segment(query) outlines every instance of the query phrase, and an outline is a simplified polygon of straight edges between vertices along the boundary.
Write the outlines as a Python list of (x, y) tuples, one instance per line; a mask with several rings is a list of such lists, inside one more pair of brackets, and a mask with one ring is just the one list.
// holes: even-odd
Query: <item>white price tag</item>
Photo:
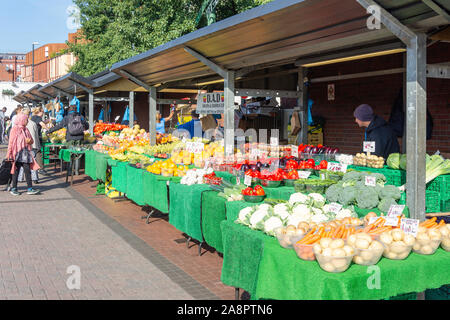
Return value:
[(397, 217), (402, 215), (405, 208), (405, 205), (392, 205), (389, 210), (387, 214), (388, 217)]
[(252, 181), (252, 177), (247, 175), (245, 175), (244, 184), (244, 185), (249, 186), (251, 186)]
[(298, 151), (298, 147), (294, 145), (292, 145), (291, 148), (291, 155), (294, 157), (298, 158), (299, 154)]
[(258, 157), (260, 154), (260, 150), (256, 148), (252, 148), (254, 149), (251, 149), (251, 156), (256, 157)]
[(368, 152), (372, 153), (375, 152), (375, 142), (373, 141), (365, 141), (363, 144), (363, 150), (364, 152)]
[(336, 214), (340, 212), (342, 208), (342, 205), (337, 203), (332, 203), (330, 204), (329, 205), (329, 212), (331, 212)]
[(186, 142), (186, 150), (191, 153), (195, 152), (194, 151), (194, 143), (192, 142)]
[(236, 185), (240, 185), (241, 181), (240, 182), (240, 177), (237, 176), (236, 179)]
[(118, 116), (115, 118), (115, 122), (117, 122), (120, 118), (120, 116)]
[(339, 172), (347, 173), (347, 165), (345, 164), (335, 163), (329, 162), (327, 168), (328, 171)]
[(204, 170), (207, 170), (210, 165), (210, 160), (206, 160), (205, 163)]
[(375, 187), (376, 185), (376, 177), (369, 176), (365, 176), (365, 184), (366, 186), (370, 186)]
[(193, 146), (193, 153), (201, 153), (204, 149), (204, 144), (202, 143), (194, 143)]
[(401, 221), (400, 229), (406, 233), (406, 234), (410, 234), (414, 236), (415, 238), (417, 235), (417, 234), (419, 226), (419, 220), (415, 219), (402, 218)]
[(398, 227), (399, 220), (398, 217), (388, 216), (386, 217), (385, 218), (385, 222), (384, 226), (387, 226)]
[(302, 170), (298, 171), (299, 178), (302, 179), (308, 179), (310, 177), (311, 173), (312, 172), (306, 171), (300, 171)]

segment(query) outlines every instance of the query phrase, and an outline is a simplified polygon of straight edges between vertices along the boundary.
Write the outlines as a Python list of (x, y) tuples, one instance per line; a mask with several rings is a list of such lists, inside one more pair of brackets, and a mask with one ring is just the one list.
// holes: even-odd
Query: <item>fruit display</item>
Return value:
[(164, 161), (161, 160), (157, 161), (150, 166), (147, 167), (147, 171), (154, 174), (159, 175), (161, 175), (167, 177), (184, 177), (188, 171), (188, 167), (184, 166), (177, 166), (177, 165), (173, 163), (171, 159)]
[(237, 185), (232, 184), (222, 179), (221, 184), (217, 185), (211, 185), (211, 189), (212, 189), (219, 192), (218, 196), (225, 198), (228, 202), (237, 201), (242, 201), (244, 200), (244, 196), (242, 195), (242, 191), (245, 187), (241, 184)]
[(63, 128), (59, 130), (54, 132), (47, 135), (48, 139), (51, 143), (66, 143), (66, 128)]
[(211, 174), (207, 174), (203, 176), (203, 179), (205, 184), (216, 185), (220, 185), (222, 182), (222, 178), (218, 177), (213, 171)]
[(213, 168), (209, 168), (205, 170), (201, 169), (192, 169), (187, 171), (185, 176), (182, 178), (180, 183), (186, 185), (202, 184), (204, 183), (203, 179), (204, 175), (210, 174), (213, 173)]
[(433, 254), (439, 246), (442, 240), (443, 235), (441, 233), (440, 228), (444, 226), (445, 224), (444, 220), (441, 220), (439, 224), (435, 222), (437, 218), (434, 217), (420, 224), (416, 238), (413, 248), (413, 252), (421, 254), (428, 255)]
[(265, 193), (262, 187), (258, 185), (253, 188), (249, 187), (245, 189), (242, 190), (242, 195), (247, 196), (264, 196), (265, 194)]
[(441, 233), (442, 237), (441, 247), (446, 251), (450, 251), (450, 224), (446, 224), (442, 226), (439, 229)]
[(303, 238), (304, 237), (306, 233), (305, 229), (301, 228), (296, 228), (295, 226), (289, 225), (291, 226), (278, 228), (275, 231), (275, 235), (280, 245), (284, 248), (293, 248), (293, 245)]
[(385, 160), (383, 157), (379, 157), (379, 156), (362, 153), (358, 153), (354, 158), (353, 156), (353, 164), (357, 166), (365, 166), (373, 168), (383, 168), (384, 166)]
[(121, 131), (126, 128), (130, 128), (129, 127), (124, 125), (113, 123), (111, 123), (97, 122), (94, 127), (94, 129), (93, 131), (95, 135), (101, 135), (106, 132), (111, 131)]

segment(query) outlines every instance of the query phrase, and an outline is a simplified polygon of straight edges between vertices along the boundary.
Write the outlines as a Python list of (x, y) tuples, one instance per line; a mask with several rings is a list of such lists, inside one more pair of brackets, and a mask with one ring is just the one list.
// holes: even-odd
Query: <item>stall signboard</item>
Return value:
[(401, 221), (400, 229), (407, 234), (410, 234), (415, 237), (417, 236), (419, 225), (419, 220), (415, 219), (402, 218)]
[(328, 209), (329, 207), (329, 212), (336, 214), (340, 212), (343, 206), (341, 204), (335, 203), (330, 203)]
[(311, 173), (312, 172), (299, 170), (298, 173), (299, 178), (302, 179), (308, 179), (310, 177)]
[(376, 177), (370, 176), (365, 176), (365, 185), (368, 186), (375, 187), (376, 185)]
[(299, 154), (298, 151), (298, 147), (294, 145), (292, 145), (291, 148), (291, 156), (294, 156), (292, 157), (298, 158)]
[(200, 114), (223, 114), (225, 109), (224, 96), (223, 91), (218, 93), (212, 93), (200, 94), (197, 102), (197, 106), (196, 111)]
[(247, 187), (251, 186), (252, 181), (252, 177), (248, 175), (245, 175), (244, 181), (244, 185), (249, 186)]
[(392, 205), (389, 210), (387, 214), (388, 217), (396, 217), (401, 216), (405, 208), (405, 205)]
[(338, 163), (329, 162), (327, 168), (328, 171), (339, 172), (347, 173), (347, 166), (346, 164), (342, 164)]

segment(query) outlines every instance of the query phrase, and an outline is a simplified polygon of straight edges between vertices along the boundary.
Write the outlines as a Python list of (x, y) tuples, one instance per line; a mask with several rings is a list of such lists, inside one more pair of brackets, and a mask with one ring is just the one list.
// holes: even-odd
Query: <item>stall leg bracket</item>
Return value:
[(240, 300), (240, 290), (239, 288), (235, 288), (235, 300)]
[(150, 224), (150, 219), (152, 216), (154, 212), (153, 208), (148, 214), (147, 216), (143, 216), (142, 219), (146, 219), (146, 224)]

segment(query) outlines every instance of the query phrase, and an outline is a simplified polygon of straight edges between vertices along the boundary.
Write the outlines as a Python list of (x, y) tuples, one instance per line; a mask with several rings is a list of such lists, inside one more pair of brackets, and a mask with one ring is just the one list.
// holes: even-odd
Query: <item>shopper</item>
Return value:
[(175, 113), (173, 107), (169, 116), (165, 118), (162, 118), (162, 116), (160, 112), (157, 112), (157, 119), (156, 128), (156, 132), (161, 134), (165, 134), (165, 124), (166, 122), (171, 120), (173, 117)]
[(3, 144), (4, 139), (5, 125), (6, 110), (8, 110), (5, 107), (0, 110), (0, 144)]
[[(41, 164), (37, 161), (36, 156), (39, 151), (40, 154), (41, 150), (41, 146), (37, 124), (29, 118), (28, 122), (26, 127), (30, 133), (33, 140), (32, 149), (33, 156), (36, 161), (41, 168), (42, 168)], [(38, 171), (32, 170), (31, 171), (31, 177), (34, 184), (38, 184), (39, 182)], [(23, 166), (20, 170), (18, 181), (23, 182), (24, 180), (24, 173)], [(30, 110), (28, 109), (25, 109), (21, 112), (29, 117), (30, 115)]]
[[(62, 103), (58, 102), (55, 104), (55, 108), (56, 124), (58, 124), (62, 122), (64, 117), (64, 109), (62, 105)], [(75, 109), (76, 111), (76, 107), (75, 105)]]
[[(50, 129), (50, 126), (47, 126), (43, 119), (44, 114), (44, 110), (42, 106), (37, 107), (32, 109), (33, 114), (31, 118), (31, 119), (37, 126), (39, 141), (39, 145), (41, 146), (43, 141), (42, 140), (42, 130), (46, 131)], [(44, 175), (48, 175), (44, 168), (43, 157), (41, 147), (37, 149), (33, 148), (34, 151), (35, 149), (36, 155), (35, 153), (36, 160), (39, 165), (41, 169), (39, 173)]]
[(77, 111), (77, 107), (73, 104), (69, 109), (67, 116), (65, 116), (61, 122), (49, 130), (48, 133), (52, 133), (66, 127), (66, 140), (70, 146), (79, 146), (84, 139), (84, 131), (89, 129), (89, 125), (86, 121)]
[(190, 138), (197, 137), (201, 138), (203, 135), (202, 127), (201, 122), (199, 119), (199, 114), (197, 114), (195, 110), (191, 112), (191, 114), (192, 120), (184, 124), (178, 126), (177, 130), (183, 129), (188, 131), (190, 135)]
[(28, 116), (24, 114), (18, 114), (15, 118), (15, 126), (11, 129), (7, 155), (7, 159), (13, 161), (11, 172), (12, 176), (12, 188), (10, 192), (12, 195), (16, 196), (20, 195), (17, 188), (18, 176), (21, 168), (23, 168), (28, 188), (27, 194), (32, 195), (38, 194), (40, 190), (37, 190), (32, 187), (31, 170), (38, 170), (39, 166), (32, 155), (32, 144), (34, 142), (30, 133), (26, 126), (28, 122)]
[(355, 122), (361, 127), (365, 127), (365, 141), (375, 141), (375, 151), (373, 154), (387, 159), (391, 153), (399, 153), (400, 149), (397, 137), (393, 130), (384, 119), (374, 113), (372, 107), (367, 104), (362, 104), (354, 112)]

